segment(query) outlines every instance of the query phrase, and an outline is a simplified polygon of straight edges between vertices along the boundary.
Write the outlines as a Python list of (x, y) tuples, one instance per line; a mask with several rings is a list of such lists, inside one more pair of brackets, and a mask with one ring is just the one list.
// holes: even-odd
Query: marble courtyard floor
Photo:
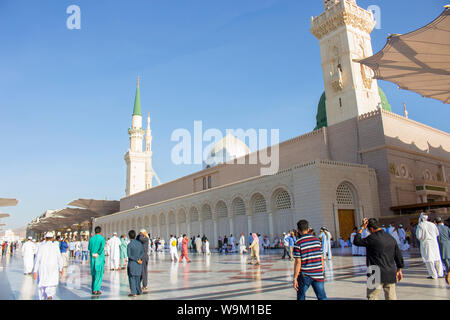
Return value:
[[(76, 264), (73, 260), (65, 271), (58, 288), (56, 299), (71, 300), (102, 299), (253, 299), (276, 299), (294, 300), (296, 295), (292, 285), (293, 261), (281, 260), (281, 250), (268, 250), (261, 257), (261, 267), (248, 265), (248, 257), (237, 254), (222, 254), (214, 253), (210, 256), (200, 256), (191, 252), (190, 257), (193, 263), (171, 263), (169, 253), (151, 254), (148, 271), (149, 283), (149, 293), (133, 298), (128, 297), (129, 290), (126, 270), (112, 271), (105, 267), (102, 289), (103, 294), (99, 298), (91, 296), (90, 286), (91, 278), (88, 264)], [(344, 300), (365, 299), (365, 257), (351, 257), (348, 247), (344, 249), (333, 249), (333, 259), (326, 262), (326, 279), (325, 287), (328, 298), (335, 300)], [(443, 279), (431, 280), (427, 278), (428, 274), (417, 249), (410, 249), (404, 256), (406, 266), (403, 273), (404, 278), (397, 288), (398, 299), (443, 300), (450, 299), (450, 288)], [(20, 253), (15, 255), (3, 257), (0, 263), (0, 300), (28, 300), (37, 299), (36, 283), (30, 275), (23, 275), (23, 265)], [(307, 299), (315, 299), (312, 288), (308, 292)]]

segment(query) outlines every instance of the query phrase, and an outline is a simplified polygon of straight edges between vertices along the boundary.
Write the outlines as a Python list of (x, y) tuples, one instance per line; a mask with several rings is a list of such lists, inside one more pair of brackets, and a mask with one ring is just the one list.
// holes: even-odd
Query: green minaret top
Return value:
[(136, 94), (135, 98), (134, 107), (133, 116), (136, 115), (142, 116), (141, 111), (140, 95), (139, 84), (139, 78), (138, 76), (137, 85)]

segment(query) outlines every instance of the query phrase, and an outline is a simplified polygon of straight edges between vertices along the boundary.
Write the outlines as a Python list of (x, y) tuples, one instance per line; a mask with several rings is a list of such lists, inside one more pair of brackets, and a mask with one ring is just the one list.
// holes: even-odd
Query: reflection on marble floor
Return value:
[[(133, 298), (128, 297), (129, 290), (126, 270), (112, 271), (106, 265), (102, 288), (103, 294), (99, 297), (92, 297), (90, 289), (91, 276), (88, 264), (80, 264), (73, 261), (65, 271), (57, 291), (57, 299), (71, 300), (90, 299), (254, 299), (295, 299), (296, 295), (292, 287), (293, 262), (280, 259), (282, 252), (277, 250), (270, 250), (261, 256), (261, 266), (248, 265), (248, 255), (212, 253), (211, 257), (190, 253), (192, 264), (180, 263), (171, 263), (169, 253), (151, 254), (148, 271), (149, 285), (149, 293)], [(365, 257), (353, 257), (345, 250), (337, 249), (333, 254), (333, 259), (325, 261), (326, 277), (325, 287), (329, 299), (365, 299)], [(423, 299), (427, 300), (450, 299), (450, 291), (444, 279), (433, 280), (427, 279), (426, 268), (416, 249), (404, 253), (405, 260), (404, 279), (397, 287), (398, 299)], [(18, 255), (2, 257), (0, 265), (0, 300), (13, 299), (26, 300), (37, 299), (36, 283), (30, 275), (23, 275), (22, 256)], [(312, 288), (306, 297), (309, 299), (315, 299)]]

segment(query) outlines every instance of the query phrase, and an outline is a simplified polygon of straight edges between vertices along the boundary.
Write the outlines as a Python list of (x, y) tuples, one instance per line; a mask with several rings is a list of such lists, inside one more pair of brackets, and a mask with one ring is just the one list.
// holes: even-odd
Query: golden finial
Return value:
[(139, 77), (138, 75), (137, 82), (137, 86), (139, 89)]

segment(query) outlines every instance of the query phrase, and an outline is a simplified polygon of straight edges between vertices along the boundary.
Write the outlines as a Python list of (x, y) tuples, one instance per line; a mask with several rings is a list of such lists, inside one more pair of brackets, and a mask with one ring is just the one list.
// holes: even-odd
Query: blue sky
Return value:
[[(280, 141), (311, 131), (314, 127), (317, 104), (323, 89), (322, 72), (318, 42), (309, 31), (311, 17), (323, 12), (322, 0), (144, 0), (140, 1), (90, 0), (81, 1), (49, 0), (36, 1), (14, 0), (0, 0), (0, 196), (20, 199), (17, 207), (1, 208), (13, 216), (4, 220), (10, 229), (22, 226), (46, 210), (65, 207), (69, 201), (79, 198), (119, 199), (125, 195), (126, 166), (123, 157), (129, 145), (127, 130), (130, 125), (137, 76), (141, 76), (141, 101), (143, 113), (151, 112), (153, 140), (153, 165), (161, 180), (166, 182), (201, 169), (198, 165), (175, 166), (170, 159), (170, 152), (176, 143), (170, 140), (171, 133), (178, 128), (193, 130), (193, 120), (202, 120), (204, 129), (251, 128), (280, 129)], [(442, 12), (445, 0), (412, 1), (402, 0), (357, 0), (358, 4), (365, 8), (374, 4), (381, 8), (381, 29), (372, 32), (373, 51), (377, 52), (385, 45), (387, 34), (409, 32), (428, 23)], [(379, 82), (396, 113), (402, 113), (402, 103), (406, 102), (410, 118), (449, 132), (450, 109), (439, 101), (423, 98), (414, 93), (398, 90), (394, 84)], [(66, 29), (66, 8), (73, 3), (81, 7), (81, 30)]]

